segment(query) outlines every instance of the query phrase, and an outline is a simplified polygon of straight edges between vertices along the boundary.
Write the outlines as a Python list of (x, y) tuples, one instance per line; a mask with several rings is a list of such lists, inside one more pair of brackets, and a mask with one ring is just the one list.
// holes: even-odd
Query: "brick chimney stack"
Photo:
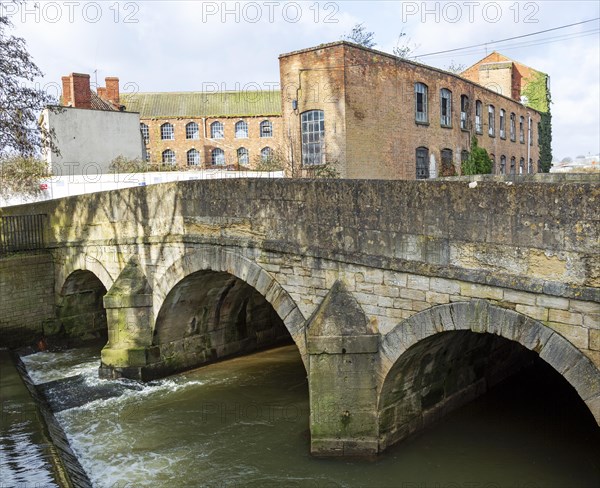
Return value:
[(92, 108), (91, 101), (90, 78), (90, 74), (71, 73), (70, 78), (71, 95), (72, 107), (90, 109)]
[(100, 98), (104, 100), (107, 100), (107, 89), (104, 87), (98, 87), (97, 89), (97, 93)]
[(60, 79), (62, 79), (62, 103), (64, 106), (68, 106), (72, 104), (71, 83), (71, 78), (68, 76), (64, 76)]
[(106, 98), (114, 103), (118, 105), (120, 103), (119, 82), (119, 77), (105, 77), (106, 91)]

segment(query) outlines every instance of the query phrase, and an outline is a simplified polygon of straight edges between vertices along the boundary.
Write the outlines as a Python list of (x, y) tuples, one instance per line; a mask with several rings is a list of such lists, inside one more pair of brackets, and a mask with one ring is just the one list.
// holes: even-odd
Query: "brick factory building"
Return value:
[[(127, 111), (140, 112), (141, 130), (151, 162), (174, 164), (183, 167), (206, 167), (254, 168), (261, 161), (274, 160), (296, 175), (310, 175), (315, 168), (330, 167), (343, 178), (415, 179), (458, 174), (462, 160), (468, 156), (473, 134), (493, 159), (495, 173), (513, 174), (537, 172), (539, 155), (537, 136), (540, 113), (519, 103), (521, 82), (527, 77), (523, 66), (495, 53), (470, 68), (461, 76), (344, 41), (341, 41), (280, 55), (280, 91), (153, 93), (122, 94), (119, 99)], [(106, 93), (97, 93), (104, 100)]]

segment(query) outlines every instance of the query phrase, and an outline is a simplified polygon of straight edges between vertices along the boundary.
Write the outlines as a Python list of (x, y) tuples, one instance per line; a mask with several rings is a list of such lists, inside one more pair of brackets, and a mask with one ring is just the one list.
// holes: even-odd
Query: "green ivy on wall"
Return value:
[(527, 84), (522, 91), (522, 95), (527, 96), (527, 105), (541, 113), (541, 120), (538, 126), (540, 157), (540, 169), (544, 172), (548, 172), (552, 163), (552, 151), (551, 144), (552, 140), (551, 119), (551, 113), (550, 109), (551, 99), (550, 91), (548, 83), (548, 75), (537, 71), (532, 78)]

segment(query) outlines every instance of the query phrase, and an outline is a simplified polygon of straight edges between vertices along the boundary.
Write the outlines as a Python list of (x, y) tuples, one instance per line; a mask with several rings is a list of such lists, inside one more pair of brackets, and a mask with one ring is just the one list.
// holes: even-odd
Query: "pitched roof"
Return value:
[(273, 115), (281, 115), (281, 104), (280, 91), (269, 91), (185, 92), (172, 92), (121, 94), (120, 103), (125, 106), (126, 111), (140, 112), (140, 118), (200, 117), (223, 117)]
[(95, 92), (91, 91), (91, 105), (92, 109), (98, 110), (111, 111), (118, 111), (118, 109), (111, 103), (103, 99), (98, 95)]

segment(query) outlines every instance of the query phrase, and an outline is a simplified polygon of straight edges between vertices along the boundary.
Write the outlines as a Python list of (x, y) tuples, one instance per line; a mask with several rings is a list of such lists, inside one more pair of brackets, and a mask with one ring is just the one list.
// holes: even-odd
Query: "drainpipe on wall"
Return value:
[(527, 113), (528, 117), (528, 130), (527, 151), (527, 159), (526, 163), (527, 167), (527, 172), (529, 172), (530, 163), (530, 158), (531, 138), (531, 118), (529, 113)]

